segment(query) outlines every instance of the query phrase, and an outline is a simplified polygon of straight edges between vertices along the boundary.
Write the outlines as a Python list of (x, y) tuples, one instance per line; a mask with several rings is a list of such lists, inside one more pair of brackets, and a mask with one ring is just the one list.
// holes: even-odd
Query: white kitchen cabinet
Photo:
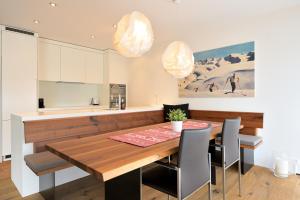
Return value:
[(9, 120), (4, 120), (6, 121), (2, 121), (2, 142), (3, 140), (2, 147), (2, 151), (3, 155), (10, 155), (11, 153), (11, 121)]
[[(110, 50), (105, 50), (104, 54), (104, 58), (103, 75), (103, 84), (102, 84), (100, 89), (101, 97), (100, 101), (102, 106), (103, 105), (108, 106), (109, 104), (109, 84), (113, 83), (114, 84), (126, 84), (126, 90), (128, 91), (129, 64), (130, 62), (128, 58), (122, 56), (115, 51), (108, 49)], [(127, 97), (127, 93), (126, 95), (126, 99)]]
[(109, 83), (122, 84), (128, 84), (128, 79), (129, 71), (128, 67), (129, 59), (123, 56), (122, 56), (115, 51), (111, 50), (107, 50), (106, 53), (106, 66), (108, 69), (108, 81)]
[(11, 142), (10, 117), (12, 113), (27, 112), (33, 112), (37, 110), (37, 40), (36, 36), (29, 35), (5, 30), (2, 30), (2, 41), (1, 48), (2, 46), (1, 81), (2, 96), (1, 101), (2, 118), (1, 122), (3, 156), (11, 154), (11, 148), (10, 150)]
[(103, 84), (103, 51), (79, 46), (60, 42), (46, 39), (39, 39), (38, 54), (38, 74), (39, 80), (44, 81), (52, 81), (88, 83), (95, 84)]
[(67, 47), (61, 47), (61, 81), (68, 82), (75, 82), (84, 83), (85, 81), (85, 52), (81, 50)]
[(85, 55), (85, 63), (86, 77), (85, 82), (87, 83), (98, 84), (102, 84), (103, 82), (103, 57), (102, 53), (92, 52), (86, 52)]
[(10, 114), (14, 112), (31, 112), (36, 110), (37, 106), (37, 41), (36, 37), (28, 35), (13, 32), (9, 31), (3, 31), (2, 34), (2, 120), (10, 120)]
[(60, 81), (60, 69), (61, 55), (60, 50), (61, 52), (61, 47), (58, 45), (45, 42), (41, 41), (39, 41), (38, 50), (38, 76), (39, 80), (48, 81)]

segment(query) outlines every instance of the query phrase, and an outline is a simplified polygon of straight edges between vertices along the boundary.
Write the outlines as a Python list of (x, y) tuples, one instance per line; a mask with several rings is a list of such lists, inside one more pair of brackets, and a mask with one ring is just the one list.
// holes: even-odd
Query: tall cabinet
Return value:
[(5, 158), (11, 154), (11, 132), (10, 121), (11, 113), (22, 112), (32, 112), (37, 110), (37, 38), (33, 33), (23, 32), (2, 27), (1, 34), (1, 58), (2, 56), (1, 65), (1, 130), (2, 136), (1, 140), (2, 144), (2, 156)]
[[(129, 67), (130, 59), (122, 56), (117, 52), (114, 50), (108, 49), (104, 51), (103, 64), (104, 62), (103, 72), (104, 76), (103, 77), (103, 83), (101, 87), (101, 99), (100, 101), (102, 105), (108, 106), (109, 104), (109, 100), (110, 96), (109, 91), (109, 84), (125, 84), (126, 86), (126, 91), (128, 91), (128, 87)], [(126, 93), (126, 98), (128, 103), (128, 96)]]

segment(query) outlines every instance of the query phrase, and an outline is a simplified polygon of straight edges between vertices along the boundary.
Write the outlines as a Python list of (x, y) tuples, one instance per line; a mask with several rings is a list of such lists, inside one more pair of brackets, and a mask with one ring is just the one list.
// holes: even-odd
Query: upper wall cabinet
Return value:
[(117, 53), (116, 51), (112, 50), (106, 50), (105, 53), (105, 68), (108, 68), (105, 70), (107, 73), (107, 78), (108, 76), (107, 82), (109, 83), (124, 84), (128, 84), (128, 67), (129, 59), (122, 56)]
[(66, 47), (61, 47), (61, 79), (62, 81), (71, 82), (79, 82), (84, 83), (85, 81), (85, 52), (80, 50), (75, 49)]
[(86, 82), (89, 83), (103, 83), (103, 55), (98, 53), (92, 52), (86, 52), (85, 55), (85, 62), (86, 78)]
[(39, 65), (39, 80), (50, 81), (75, 82), (83, 83), (102, 84), (103, 80), (103, 55), (102, 51), (78, 46), (44, 39), (40, 39), (39, 44), (39, 57), (38, 61)]
[(38, 73), (39, 80), (52, 81), (59, 81), (61, 80), (60, 71), (61, 52), (60, 46), (53, 44), (48, 43), (41, 41), (40, 40), (38, 47), (38, 64), (39, 68)]

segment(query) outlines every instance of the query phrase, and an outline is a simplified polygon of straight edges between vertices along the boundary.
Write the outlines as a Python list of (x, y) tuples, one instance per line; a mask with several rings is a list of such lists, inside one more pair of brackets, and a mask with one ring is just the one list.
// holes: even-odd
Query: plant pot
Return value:
[(173, 131), (177, 132), (181, 132), (182, 131), (183, 121), (171, 121), (171, 123)]

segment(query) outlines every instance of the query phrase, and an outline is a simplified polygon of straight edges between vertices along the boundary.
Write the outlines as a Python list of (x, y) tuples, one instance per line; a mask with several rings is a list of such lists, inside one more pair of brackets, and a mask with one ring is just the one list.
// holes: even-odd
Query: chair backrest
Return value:
[(210, 124), (209, 127), (205, 129), (183, 130), (181, 135), (179, 149), (178, 162), (178, 166), (181, 172), (181, 182), (177, 184), (181, 184), (181, 197), (184, 198), (192, 193), (204, 184), (210, 179), (210, 169), (208, 155), (209, 144), (211, 129)]
[(223, 124), (222, 137), (222, 145), (226, 146), (225, 147), (225, 160), (226, 166), (233, 164), (239, 157), (239, 152), (240, 150), (238, 144), (238, 136), (241, 122), (241, 118), (237, 118), (235, 119), (225, 119)]

